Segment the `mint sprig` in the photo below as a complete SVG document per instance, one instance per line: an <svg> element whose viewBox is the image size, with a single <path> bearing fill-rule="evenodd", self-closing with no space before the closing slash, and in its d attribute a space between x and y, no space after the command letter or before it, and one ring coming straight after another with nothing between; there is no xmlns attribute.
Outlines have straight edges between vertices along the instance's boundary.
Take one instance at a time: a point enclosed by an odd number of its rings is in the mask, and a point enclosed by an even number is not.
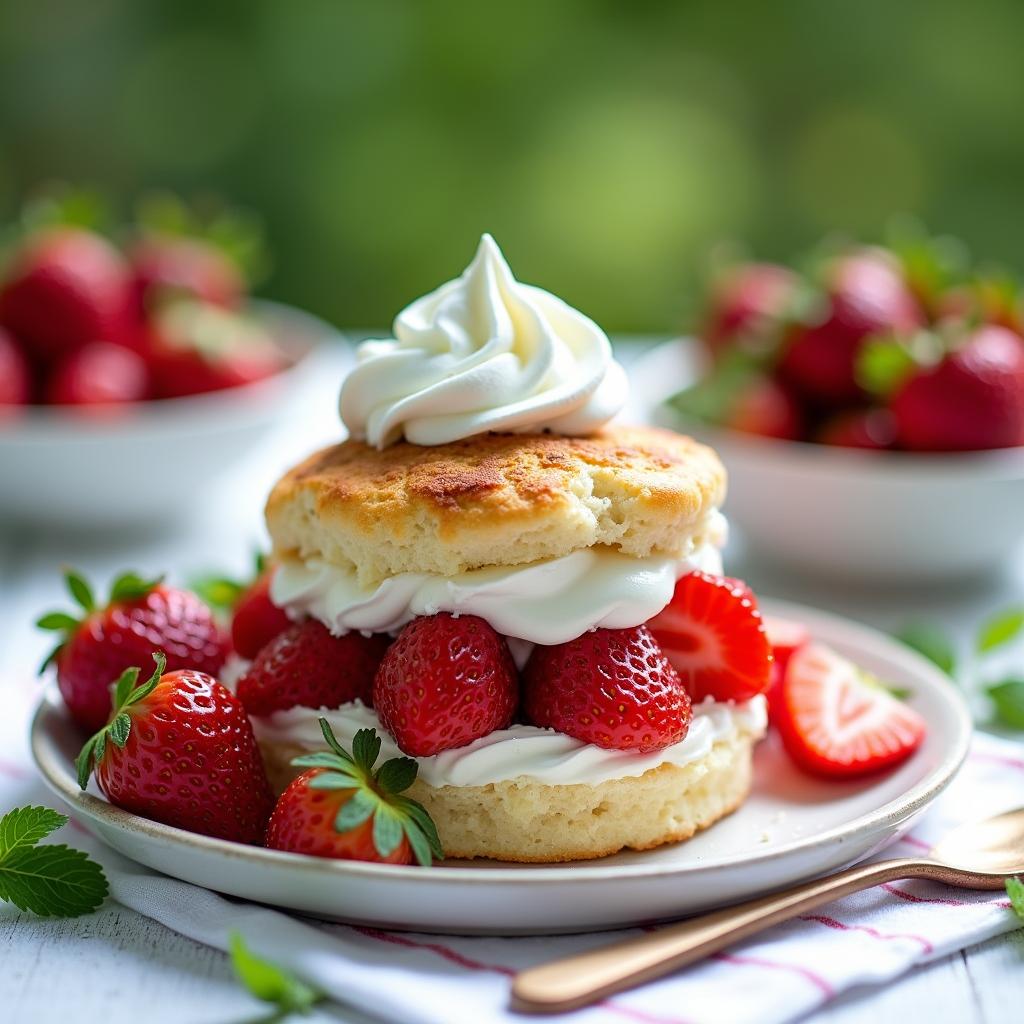
<svg viewBox="0 0 1024 1024"><path fill-rule="evenodd" d="M356 790L340 808L335 818L334 827L340 833L348 832L372 819L372 835L375 848L381 857L388 857L406 837L418 863L428 867L434 859L443 859L444 853L434 824L425 808L416 801L402 794L416 780L418 765L412 758L401 757L388 760L375 771L374 766L381 750L381 740L374 729L361 729L354 735L351 754L342 748L325 717L318 721L329 750L300 756L290 762L295 767L327 769L309 780L309 788L329 790Z"/></svg>
<svg viewBox="0 0 1024 1024"><path fill-rule="evenodd" d="M81 789L85 789L94 766L103 760L108 740L120 748L124 748L131 729L131 719L127 709L149 696L161 679L166 666L166 656L161 652L154 652L155 670L146 682L138 684L140 669L136 667L126 669L116 681L113 703L114 714L112 720L92 736L84 745L75 762L78 783Z"/></svg>
<svg viewBox="0 0 1024 1024"><path fill-rule="evenodd" d="M64 582L70 596L77 606L76 614L60 611L46 613L36 620L36 626L42 630L61 634L58 644L50 652L40 666L38 673L42 674L59 655L65 644L69 642L85 620L99 610L93 590L83 575L72 569L64 571ZM107 605L139 600L162 582L164 577L147 578L130 570L116 578L112 585Z"/></svg>
<svg viewBox="0 0 1024 1024"><path fill-rule="evenodd" d="M239 931L232 931L229 935L229 953L234 973L242 985L256 998L275 1007L276 1011L270 1019L279 1022L294 1013L307 1014L313 1006L324 998L323 994L314 989L280 966L253 953Z"/></svg>
<svg viewBox="0 0 1024 1024"><path fill-rule="evenodd" d="M990 655L1024 636L1024 606L1016 605L990 615L978 626L971 650L959 653L941 627L927 623L911 623L895 634L896 638L926 657L971 692L984 694L991 703L996 722L1014 729L1024 730L1024 676L1012 674L999 679L983 668Z"/></svg>
<svg viewBox="0 0 1024 1024"><path fill-rule="evenodd" d="M940 627L930 623L919 622L908 624L896 634L897 639L924 656L948 675L952 676L956 670L957 660L954 648L949 639Z"/></svg>
<svg viewBox="0 0 1024 1024"><path fill-rule="evenodd" d="M979 654L987 653L1005 645L1019 636L1024 630L1024 607L1018 606L994 614L984 621L979 629L975 642L976 650Z"/></svg>
<svg viewBox="0 0 1024 1024"><path fill-rule="evenodd" d="M75 917L95 910L107 896L108 885L101 867L81 851L62 845L38 845L41 840L67 823L66 816L43 806L28 806L14 809L0 819L0 900L11 903L23 911L29 911L40 916Z"/></svg>

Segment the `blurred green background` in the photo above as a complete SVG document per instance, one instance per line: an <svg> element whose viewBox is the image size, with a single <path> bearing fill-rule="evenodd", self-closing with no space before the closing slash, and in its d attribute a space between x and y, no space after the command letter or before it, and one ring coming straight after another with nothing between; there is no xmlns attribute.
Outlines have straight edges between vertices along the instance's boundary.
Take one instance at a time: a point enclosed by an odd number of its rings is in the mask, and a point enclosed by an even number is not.
<svg viewBox="0 0 1024 1024"><path fill-rule="evenodd" d="M194 195L210 189L263 212L275 262L262 292L309 308L343 325L384 325L405 302L463 269L482 230L493 231L520 277L556 291L613 330L669 330L681 323L697 272L722 239L742 239L760 256L789 257L832 229L874 239L894 210L916 213L935 231L962 235L975 255L1024 266L1024 238L1017 219L1024 173L1024 5L1014 0L903 2L606 2L527 0L506 4L449 0L223 0L216 2L109 0L1 0L0 16L0 211L12 216L27 190L50 178L90 184L127 198L156 185Z"/></svg>

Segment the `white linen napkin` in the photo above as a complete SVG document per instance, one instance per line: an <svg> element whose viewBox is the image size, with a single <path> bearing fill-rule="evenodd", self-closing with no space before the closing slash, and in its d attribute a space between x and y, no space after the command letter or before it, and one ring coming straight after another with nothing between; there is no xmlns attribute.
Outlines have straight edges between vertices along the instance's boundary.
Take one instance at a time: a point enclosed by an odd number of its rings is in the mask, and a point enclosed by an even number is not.
<svg viewBox="0 0 1024 1024"><path fill-rule="evenodd" d="M224 950L230 930L239 929L255 951L286 966L339 1002L402 1024L509 1024L530 1019L582 1024L690 1024L721 1022L769 1024L791 1020L819 1007L853 986L891 980L914 966L1021 926L1003 892L966 892L923 881L883 885L833 903L661 981L612 998L591 1009L557 1017L523 1018L507 1011L510 977L519 969L598 946L636 931L536 938L456 938L315 923L267 908L228 899L138 866L103 846L79 826L62 831L58 839L87 850L105 866L113 899L197 941ZM960 776L906 837L886 855L907 855L924 850L961 822L1014 808L1024 802L1024 745L979 734ZM0 811L30 803L56 804L28 760L21 715L8 710L0 724Z"/></svg>

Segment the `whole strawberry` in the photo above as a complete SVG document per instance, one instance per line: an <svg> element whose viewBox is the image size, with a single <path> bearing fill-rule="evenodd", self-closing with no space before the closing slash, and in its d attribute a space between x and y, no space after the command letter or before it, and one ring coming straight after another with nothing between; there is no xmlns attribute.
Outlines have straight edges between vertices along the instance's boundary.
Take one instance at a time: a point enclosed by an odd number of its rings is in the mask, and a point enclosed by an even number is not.
<svg viewBox="0 0 1024 1024"><path fill-rule="evenodd" d="M127 403L142 401L148 397L149 379L146 363L138 353L126 347L97 340L87 344L66 356L54 366L46 386L45 397L47 403L82 407L82 411L88 411L108 414L121 408Z"/></svg>
<svg viewBox="0 0 1024 1024"><path fill-rule="evenodd" d="M220 307L189 300L178 300L158 310L150 322L146 345L150 362L154 391L158 397L171 398L226 389L265 379L284 368L284 357L270 336L255 322Z"/></svg>
<svg viewBox="0 0 1024 1024"><path fill-rule="evenodd" d="M416 756L428 756L465 745L511 723L518 701L518 677L507 643L486 621L476 616L441 613L415 619L405 627L384 656L373 685L373 702L380 720L404 752Z"/></svg>
<svg viewBox="0 0 1024 1024"><path fill-rule="evenodd" d="M23 351L9 332L0 327L0 419L16 410L13 408L27 404L32 400L32 369Z"/></svg>
<svg viewBox="0 0 1024 1024"><path fill-rule="evenodd" d="M313 708L335 708L355 700L371 705L374 677L390 643L390 638L379 633L367 637L355 632L335 637L317 620L309 619L299 624L292 625L262 648L237 686L237 695L249 714L263 716L297 706Z"/></svg>
<svg viewBox="0 0 1024 1024"><path fill-rule="evenodd" d="M828 305L826 315L820 322L792 328L780 364L780 372L788 383L809 400L825 407L857 401L864 393L856 377L857 356L864 340L872 334L909 334L923 323L923 313L894 261L882 251L861 250L839 258L829 267L826 288Z"/></svg>
<svg viewBox="0 0 1024 1024"><path fill-rule="evenodd" d="M245 286L239 269L223 250L203 239L168 235L155 235L143 239L132 250L130 256L133 272L133 289L138 315L143 318L165 301L184 296L227 308L237 308L244 294Z"/></svg>
<svg viewBox="0 0 1024 1024"><path fill-rule="evenodd" d="M92 341L122 342L127 328L130 296L128 267L118 252L106 239L92 232L75 228L56 228L34 235L16 254L6 283L0 291L0 321L17 335L40 359L49 359L74 350Z"/></svg>
<svg viewBox="0 0 1024 1024"><path fill-rule="evenodd" d="M898 442L904 448L919 451L960 451L994 449L1024 444L1024 340L1004 327L985 325L976 329L963 344L950 351L937 365L914 374L893 396L890 407L895 418Z"/></svg>
<svg viewBox="0 0 1024 1024"><path fill-rule="evenodd" d="M687 734L692 716L691 702L677 674L645 625L627 629L597 629L561 645L535 647L524 670L523 708L529 721L604 748L645 752L662 749L682 740Z"/></svg>
<svg viewBox="0 0 1024 1024"><path fill-rule="evenodd" d="M709 304L699 335L716 351L734 343L757 350L761 341L767 342L793 306L800 287L797 275L786 267L768 263L746 263L730 267L714 281Z"/></svg>
<svg viewBox="0 0 1024 1024"><path fill-rule="evenodd" d="M209 674L187 670L166 673L163 654L155 654L156 669L147 682L138 684L139 668L126 669L116 683L111 721L88 740L76 761L79 785L84 789L94 768L99 786L112 803L135 814L193 832L243 843L261 842L274 801L250 723L239 701Z"/></svg>
<svg viewBox="0 0 1024 1024"><path fill-rule="evenodd" d="M296 757L291 764L310 768L293 780L278 800L267 829L266 844L269 848L322 857L409 865L414 860L426 867L444 855L434 824L421 804L401 794L416 780L417 763L410 758L395 758L374 769L382 744L375 730L363 728L354 735L351 755L340 746L325 719L319 719L329 751Z"/></svg>
<svg viewBox="0 0 1024 1024"><path fill-rule="evenodd" d="M273 639L293 624L285 610L272 601L270 593L275 567L267 564L266 556L258 552L255 559L255 576L246 582L219 576L206 577L193 583L193 589L211 605L219 610L229 612L231 617L231 638L234 651L242 657L251 660Z"/></svg>
<svg viewBox="0 0 1024 1024"><path fill-rule="evenodd" d="M896 441L896 426L894 417L888 409L873 408L862 410L849 410L835 414L822 425L816 438L819 443L834 446L870 450L884 450L892 448Z"/></svg>
<svg viewBox="0 0 1024 1024"><path fill-rule="evenodd" d="M43 668L54 662L61 694L74 720L90 732L106 724L110 711L110 684L123 670L146 662L154 649L164 650L171 670L189 668L215 675L224 663L226 643L209 608L193 593L164 585L160 579L146 580L132 572L115 579L108 602L99 607L88 584L79 574L70 571L64 575L69 592L81 610L81 618L59 611L40 617L38 627L63 634L60 642L44 663Z"/></svg>
<svg viewBox="0 0 1024 1024"><path fill-rule="evenodd" d="M772 377L762 373L755 373L742 383L727 404L723 425L735 430L760 436L791 440L800 440L804 429L804 417L801 408L787 389Z"/></svg>

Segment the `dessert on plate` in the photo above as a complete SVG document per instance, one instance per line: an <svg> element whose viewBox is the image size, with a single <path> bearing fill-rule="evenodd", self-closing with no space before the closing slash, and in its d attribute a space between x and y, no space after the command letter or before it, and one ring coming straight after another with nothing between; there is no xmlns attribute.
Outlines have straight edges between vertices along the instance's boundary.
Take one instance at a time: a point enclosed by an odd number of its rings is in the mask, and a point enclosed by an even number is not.
<svg viewBox="0 0 1024 1024"><path fill-rule="evenodd" d="M714 452L684 436L611 424L625 397L626 379L599 327L552 295L518 282L487 235L468 271L399 314L392 339L367 342L343 388L340 408L352 438L313 455L276 484L266 508L275 561L247 585L212 579L199 587L209 601L231 608L230 635L198 594L131 571L116 577L105 601L72 569L64 577L75 610L45 613L36 623L59 640L50 655L66 710L87 738L75 765L83 789L92 775L109 801L138 815L195 833L312 856L425 866L442 856L532 862L579 860L684 840L741 805L751 787L752 753L770 713L782 745L799 769L821 778L857 779L899 764L921 746L923 719L866 671L816 640L801 623L763 619L747 584L722 575L724 472Z"/></svg>
<svg viewBox="0 0 1024 1024"><path fill-rule="evenodd" d="M686 839L741 805L750 788L753 747L764 731L772 652L750 589L721 575L725 473L713 450L667 431L610 424L626 399L627 380L599 326L554 296L516 281L495 242L485 234L468 270L399 313L391 339L365 342L341 392L340 411L351 438L311 456L277 483L265 509L277 564L270 595L297 623L260 652L237 685L276 789L298 774L290 760L324 746L320 717L346 747L361 728L377 729L386 755L415 757L419 774L409 793L427 808L448 856L530 862L584 859Z"/></svg>

